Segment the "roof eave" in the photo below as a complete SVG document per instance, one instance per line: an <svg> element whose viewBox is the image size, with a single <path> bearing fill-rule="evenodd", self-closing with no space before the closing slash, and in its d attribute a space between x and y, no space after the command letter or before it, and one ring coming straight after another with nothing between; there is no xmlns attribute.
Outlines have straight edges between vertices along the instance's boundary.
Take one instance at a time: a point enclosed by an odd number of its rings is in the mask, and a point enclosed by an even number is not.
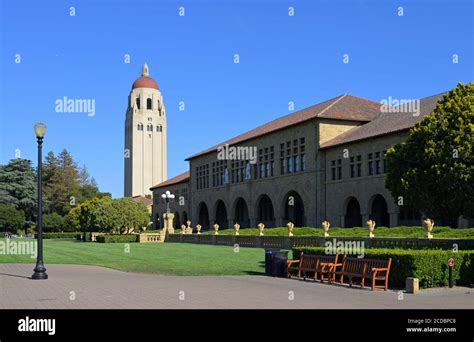
<svg viewBox="0 0 474 342"><path fill-rule="evenodd" d="M412 128L411 127L405 128L392 131L383 133L381 133L358 139L343 142L332 145L324 146L320 147L319 150L324 150L336 147L343 145L350 144L363 141L368 140L379 137L398 133L406 131L408 131Z"/></svg>

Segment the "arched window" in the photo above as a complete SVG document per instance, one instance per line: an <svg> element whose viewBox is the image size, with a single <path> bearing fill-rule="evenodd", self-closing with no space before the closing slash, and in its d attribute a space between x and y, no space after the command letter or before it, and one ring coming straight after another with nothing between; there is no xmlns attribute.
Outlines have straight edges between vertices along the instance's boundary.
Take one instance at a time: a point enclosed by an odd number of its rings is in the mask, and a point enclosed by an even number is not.
<svg viewBox="0 0 474 342"><path fill-rule="evenodd" d="M161 125L157 125L156 127L156 131L158 132L162 132L162 126Z"/></svg>
<svg viewBox="0 0 474 342"><path fill-rule="evenodd" d="M138 96L136 99L136 104L138 109L140 109L140 99Z"/></svg>
<svg viewBox="0 0 474 342"><path fill-rule="evenodd" d="M151 110L152 108L152 101L149 97L147 100L147 110Z"/></svg>
<svg viewBox="0 0 474 342"><path fill-rule="evenodd" d="M153 127L152 124L148 124L147 126L147 130L148 132L152 132L153 131Z"/></svg>
<svg viewBox="0 0 474 342"><path fill-rule="evenodd" d="M137 130L139 131L143 131L143 124L142 123L138 123L137 126Z"/></svg>

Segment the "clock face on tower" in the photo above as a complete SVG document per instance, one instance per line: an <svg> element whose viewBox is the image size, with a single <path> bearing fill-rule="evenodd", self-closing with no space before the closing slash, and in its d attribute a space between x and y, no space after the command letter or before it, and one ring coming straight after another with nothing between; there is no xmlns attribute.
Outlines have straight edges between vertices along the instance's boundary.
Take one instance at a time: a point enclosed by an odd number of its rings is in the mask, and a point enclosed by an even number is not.
<svg viewBox="0 0 474 342"><path fill-rule="evenodd" d="M129 96L125 122L125 138L124 165L125 169L124 192L126 197L144 196L152 193L149 187L167 180L167 164L166 113L162 96L157 83L150 75L148 65L144 63L141 76L134 81Z"/></svg>

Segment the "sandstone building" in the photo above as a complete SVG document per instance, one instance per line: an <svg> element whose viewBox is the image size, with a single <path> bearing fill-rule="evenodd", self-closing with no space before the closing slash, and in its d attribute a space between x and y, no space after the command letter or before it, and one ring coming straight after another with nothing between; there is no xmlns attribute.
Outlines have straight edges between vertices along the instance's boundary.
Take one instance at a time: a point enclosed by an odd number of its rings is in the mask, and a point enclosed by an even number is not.
<svg viewBox="0 0 474 342"><path fill-rule="evenodd" d="M370 217L380 226L421 225L421 213L414 208L398 206L385 185L387 167L385 152L390 146L406 139L409 129L420 119L431 112L442 95L431 96L418 101L418 113L408 112L394 106L389 112L382 110L381 103L345 94L277 119L188 157L189 171L153 186L153 218L156 224L167 206L160 196L164 191L169 190L177 196L170 206L176 216L174 224L176 228L189 219L195 224L199 223L206 229L216 222L224 229L229 228L237 221L243 227L255 227L261 221L268 227L282 227L290 220L297 226L318 227L323 220L331 221L332 227L346 227L363 226ZM224 146L256 148L257 154L256 161L219 158L219 149Z"/></svg>

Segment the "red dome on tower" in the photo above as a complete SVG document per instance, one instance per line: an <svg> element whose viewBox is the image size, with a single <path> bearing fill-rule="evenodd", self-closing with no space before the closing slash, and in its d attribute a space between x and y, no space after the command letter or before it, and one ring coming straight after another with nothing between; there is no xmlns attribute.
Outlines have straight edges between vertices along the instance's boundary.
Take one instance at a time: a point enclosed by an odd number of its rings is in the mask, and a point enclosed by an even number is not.
<svg viewBox="0 0 474 342"><path fill-rule="evenodd" d="M134 82L132 86L132 89L139 88L153 88L158 90L158 86L156 82L156 81L149 77L145 76L142 76L137 79Z"/></svg>
<svg viewBox="0 0 474 342"><path fill-rule="evenodd" d="M141 88L151 88L159 90L158 89L158 85L155 80L150 77L149 78L149 74L148 65L145 63L142 69L142 76L135 80L132 86L132 89Z"/></svg>

